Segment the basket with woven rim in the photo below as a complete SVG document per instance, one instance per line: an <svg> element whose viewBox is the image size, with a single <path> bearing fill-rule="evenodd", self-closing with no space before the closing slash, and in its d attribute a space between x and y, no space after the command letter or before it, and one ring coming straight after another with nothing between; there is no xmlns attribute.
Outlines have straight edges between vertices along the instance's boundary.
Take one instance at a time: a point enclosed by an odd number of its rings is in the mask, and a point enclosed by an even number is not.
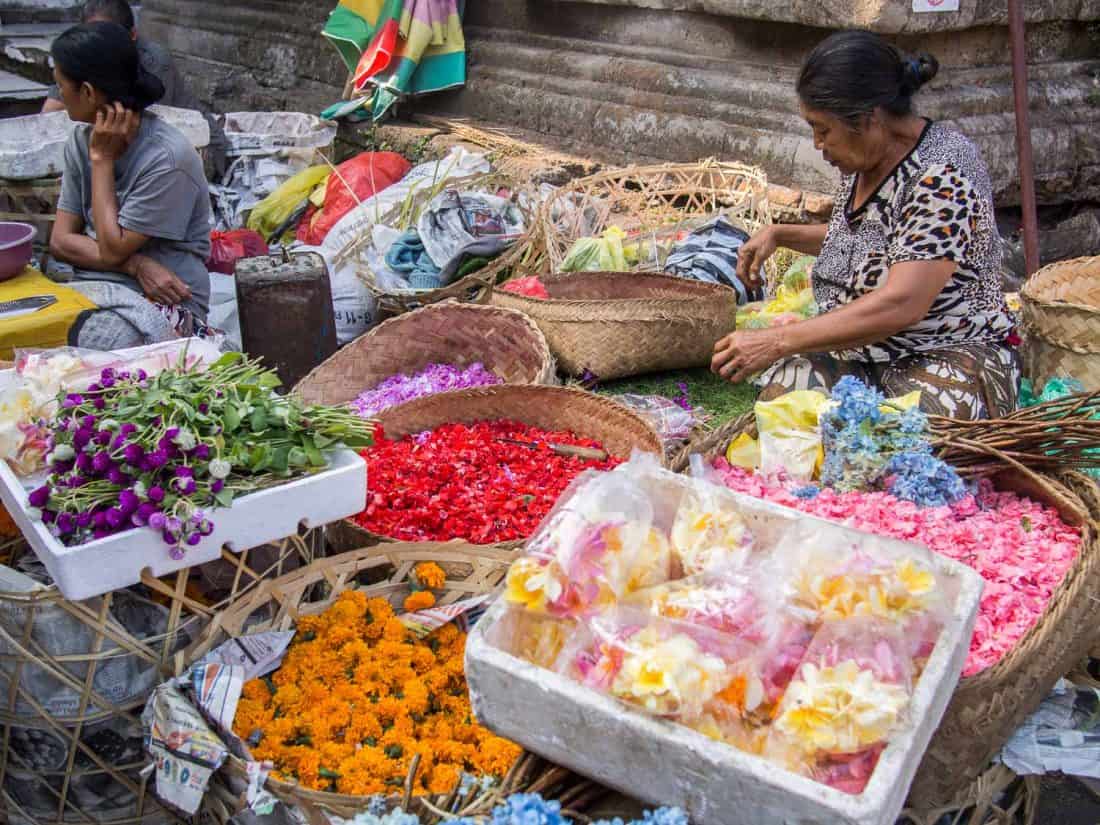
<svg viewBox="0 0 1100 825"><path fill-rule="evenodd" d="M283 577L266 582L216 615L196 642L182 656L187 665L229 639L262 631L292 629L299 617L323 613L344 590L359 589L367 596L386 598L401 613L403 600L410 591L410 575L416 564L431 561L442 567L447 576L443 591L437 591L439 606L499 590L514 553L490 547L480 547L461 542L392 543L381 554L374 548L363 548L323 559ZM487 790L477 788L462 796L458 787L445 794L413 794L420 758L411 760L402 790L386 799L386 805L419 815L426 825L447 818L488 814L504 797L516 792L538 792L560 800L564 809L581 809L607 792L603 788L529 753L524 753L503 780ZM300 784L268 777L267 788L279 800L302 811L310 825L330 825L326 815L349 819L369 809L372 798L304 788ZM231 755L223 767L232 788L247 786L244 761ZM222 823L236 812L222 800L206 807Z"/></svg>
<svg viewBox="0 0 1100 825"><path fill-rule="evenodd" d="M582 237L598 236L611 226L617 226L628 234L644 238L657 233L666 236L721 213L734 225L751 234L772 222L766 174L757 167L708 159L697 163L667 164L613 169L578 179L554 192L537 212L537 230L530 239L526 255L512 263L512 277L556 273L575 241ZM776 276L775 267L770 262L765 268L771 282Z"/></svg>
<svg viewBox="0 0 1100 825"><path fill-rule="evenodd" d="M659 437L647 423L633 412L611 400L580 390L562 387L510 385L495 385L424 397L383 411L376 417L386 437L395 439L433 429L447 423L472 423L489 420L509 419L550 431L567 431L599 441L612 456L627 459L635 448L662 456L663 452ZM370 532L349 519L327 526L329 543L338 551L396 540ZM494 546L512 550L521 545L523 541L509 541Z"/></svg>
<svg viewBox="0 0 1100 825"><path fill-rule="evenodd" d="M1093 479L1072 471L1051 478L1006 459L1005 470L990 477L997 489L1015 492L1055 509L1067 524L1081 528L1082 538L1079 555L1048 603L1040 619L1006 655L993 666L960 681L927 750L910 791L909 805L922 810L961 804L978 794L980 773L1027 716L1035 710L1057 682L1085 656L1095 640L1100 621L1100 600L1094 597L1100 590L1100 493ZM688 449L672 462L674 469L684 470L693 451L711 461L723 455L730 442L743 432L756 436L755 416L751 412L720 427Z"/></svg>
<svg viewBox="0 0 1100 825"><path fill-rule="evenodd" d="M591 373L603 381L643 373L703 366L710 363L715 342L735 328L736 293L727 287L655 273L578 272L545 276L541 279L551 297L543 299L513 293L505 289L494 290L490 299L493 306L519 310L529 316L541 329L561 370L576 377Z"/></svg>
<svg viewBox="0 0 1100 825"><path fill-rule="evenodd" d="M1039 390L1051 377L1076 378L1089 390L1100 389L1100 256L1062 261L1042 268L1029 278L1020 291L1021 312L1026 341L1024 349L1025 371Z"/></svg>
<svg viewBox="0 0 1100 825"><path fill-rule="evenodd" d="M545 337L535 324L521 313L499 308L447 301L391 318L348 344L309 373L296 386L295 391L308 404L346 404L363 391L374 388L388 378L398 374L414 375L431 363L445 363L464 369L477 361L505 382L512 384L550 384L555 382L554 364Z"/></svg>
<svg viewBox="0 0 1100 825"><path fill-rule="evenodd" d="M315 549L313 536L297 536L235 554L224 551L222 559L156 579L145 571L141 585L81 601L66 600L54 585L31 591L0 590L0 807L12 821L41 825L140 825L185 822L160 804L152 792L142 740L141 712L156 682L175 674L175 658L215 615L267 577L281 576L298 564L313 561ZM21 556L34 555L21 538L0 548L0 561L13 567ZM146 632L151 614L163 617L155 632ZM221 595L213 605L207 600L212 583ZM65 637L53 631L63 621Z"/></svg>
<svg viewBox="0 0 1100 825"><path fill-rule="evenodd" d="M525 214L526 231L514 244L484 266L443 287L427 290L406 290L394 291L381 286L369 266L362 257L362 252L371 241L371 231L364 231L358 240L339 253L335 259L337 266L354 260L356 275L376 300L378 318L388 318L416 309L450 299L479 303L485 302L494 284L506 278L513 268L528 256L530 243L533 235L536 210L529 210L520 205ZM516 189L524 188L505 174L490 173L476 178L454 181L452 185L437 191L442 192L447 188L488 191L501 187ZM402 203L376 217L374 224L395 226L406 225L410 203ZM411 204L418 209L423 206L438 189L432 187L414 195Z"/></svg>

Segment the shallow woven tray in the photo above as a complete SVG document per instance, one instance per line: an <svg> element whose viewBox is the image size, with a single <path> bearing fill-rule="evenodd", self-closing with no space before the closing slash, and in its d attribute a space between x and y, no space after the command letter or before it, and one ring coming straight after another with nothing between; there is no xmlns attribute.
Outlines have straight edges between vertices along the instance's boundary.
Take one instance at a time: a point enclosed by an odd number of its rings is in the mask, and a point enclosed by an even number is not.
<svg viewBox="0 0 1100 825"><path fill-rule="evenodd" d="M551 297L543 299L516 294L503 289L494 290L490 300L494 306L519 310L531 317L545 335L560 370L574 376L594 375L601 381L649 372L697 367L710 364L715 342L735 328L736 293L727 287L654 273L581 272L546 276L541 279Z"/></svg>
<svg viewBox="0 0 1100 825"><path fill-rule="evenodd" d="M626 459L636 449L663 457L662 445L655 431L636 414L611 400L580 390L561 387L510 385L496 385L425 397L383 411L377 418L387 438L395 439L432 429L447 423L471 423L488 420L507 419L553 431L570 431L580 436L598 440L611 455ZM396 540L368 531L349 519L329 526L326 531L330 544L339 552ZM521 540L492 545L502 549L514 549L523 544Z"/></svg>
<svg viewBox="0 0 1100 825"><path fill-rule="evenodd" d="M265 582L218 614L182 656L186 666L228 639L261 631L293 629L299 616L320 614L343 592L358 588L370 597L386 598L401 612L403 599L409 592L409 574L418 562L433 561L442 567L448 576L438 603L445 604L498 590L513 555L507 552L460 542L425 544L391 544L381 553L364 549L321 560L286 576ZM448 818L486 814L504 797L515 792L540 791L562 801L563 808L583 807L606 792L601 787L526 752L501 784L487 791L477 791L460 800L458 793L413 795L413 764L402 792L386 799L387 804L419 815L426 825L441 820L440 812L447 812ZM372 798L305 789L295 783L268 778L266 786L280 801L299 808L311 824L328 825L325 814L349 819L368 810ZM229 786L235 790L248 784L243 761L232 755L223 766ZM235 813L225 793L220 803L206 806L217 822L226 822Z"/></svg>
<svg viewBox="0 0 1100 825"><path fill-rule="evenodd" d="M1012 491L1054 508L1065 522L1082 530L1081 551L1060 586L1056 589L1041 618L997 664L977 674L961 679L921 764L910 792L909 805L922 810L958 805L978 794L976 783L986 766L1027 716L1035 710L1060 678L1073 669L1094 644L1100 622L1100 531L1100 493L1094 480L1077 473L1066 473L1054 478L1020 468L1011 468L990 478L998 489ZM755 415L749 413L709 434L673 462L674 468L684 469L691 451L702 454L709 462L723 454L731 441L742 432L756 435Z"/></svg>
<svg viewBox="0 0 1100 825"><path fill-rule="evenodd" d="M1050 378L1074 378L1082 382L1087 390L1100 390L1100 256L1063 261L1041 268L1024 285L1020 292L1021 312L1026 339L1024 354L1025 371L1039 390Z"/></svg>
<svg viewBox="0 0 1100 825"><path fill-rule="evenodd" d="M535 324L521 313L499 308L447 301L389 319L345 346L304 377L295 389L306 403L334 405L348 403L364 391L375 387L389 377L399 374L413 375L432 363L443 363L464 368L478 361L508 384L549 384L555 381L554 365L545 337Z"/></svg>

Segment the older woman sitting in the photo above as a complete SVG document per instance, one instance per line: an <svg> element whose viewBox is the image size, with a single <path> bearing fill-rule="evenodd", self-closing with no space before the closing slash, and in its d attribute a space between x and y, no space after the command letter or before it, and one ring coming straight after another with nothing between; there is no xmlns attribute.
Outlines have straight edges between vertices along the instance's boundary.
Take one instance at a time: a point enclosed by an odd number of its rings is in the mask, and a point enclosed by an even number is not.
<svg viewBox="0 0 1100 825"><path fill-rule="evenodd" d="M797 86L802 114L813 130L814 145L842 175L829 224L809 226L770 226L755 235L741 250L738 275L749 281L779 245L817 256L812 285L821 313L817 318L773 329L736 331L717 342L711 369L734 382L755 375L766 399L794 389L828 389L843 375L852 374L894 396L920 389L924 410L965 420L999 415L1015 408L1020 374L1018 355L1008 342L1014 327L1000 287L1000 250L989 175L976 147L958 132L912 114L912 96L937 73L938 62L928 54L909 59L876 35L866 32L841 32L817 45L802 67Z"/></svg>

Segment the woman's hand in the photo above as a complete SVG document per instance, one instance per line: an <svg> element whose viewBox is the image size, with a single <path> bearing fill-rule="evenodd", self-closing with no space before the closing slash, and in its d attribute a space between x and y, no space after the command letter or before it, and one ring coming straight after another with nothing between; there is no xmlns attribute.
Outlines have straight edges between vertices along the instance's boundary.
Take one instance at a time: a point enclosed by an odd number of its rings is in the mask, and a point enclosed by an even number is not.
<svg viewBox="0 0 1100 825"><path fill-rule="evenodd" d="M92 162L115 162L125 152L136 136L140 123L140 116L117 102L97 112L89 141L89 155Z"/></svg>
<svg viewBox="0 0 1100 825"><path fill-rule="evenodd" d="M755 288L761 285L760 273L765 262L775 253L778 246L774 226L766 226L755 234L739 248L738 255L736 273L740 281L750 288Z"/></svg>
<svg viewBox="0 0 1100 825"><path fill-rule="evenodd" d="M711 371L734 383L746 380L750 377L761 372L787 355L783 342L783 337L779 328L736 331L719 340L715 345L711 366Z"/></svg>
<svg viewBox="0 0 1100 825"><path fill-rule="evenodd" d="M150 301L167 306L174 306L192 297L190 288L170 270L151 258L143 255L133 255L126 266L127 273L137 280L144 294Z"/></svg>

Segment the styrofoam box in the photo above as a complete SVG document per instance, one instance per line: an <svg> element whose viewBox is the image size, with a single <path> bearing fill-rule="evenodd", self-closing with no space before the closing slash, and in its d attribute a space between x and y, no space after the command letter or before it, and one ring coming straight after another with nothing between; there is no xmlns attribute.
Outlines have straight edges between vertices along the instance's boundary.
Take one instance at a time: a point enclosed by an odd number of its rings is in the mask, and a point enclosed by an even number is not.
<svg viewBox="0 0 1100 825"><path fill-rule="evenodd" d="M976 571L933 553L932 564L958 586L953 611L915 688L909 711L910 725L891 739L862 795L850 795L791 773L762 758L747 754L675 723L651 717L568 678L536 666L507 652L506 605L500 598L472 630L466 646L466 674L475 715L482 724L550 760L654 806L681 806L696 825L889 825L896 820L925 749L944 712L965 663L983 584ZM774 547L774 540L793 519L809 519L824 539L893 544L924 555L929 551L901 542L872 536L757 499L729 492L747 518L756 539Z"/></svg>
<svg viewBox="0 0 1100 825"><path fill-rule="evenodd" d="M211 510L214 532L186 551L182 560L173 560L159 533L144 526L81 545L66 547L53 537L42 522L31 519L27 512L28 491L5 461L0 461L0 499L66 599L81 600L138 583L146 567L157 577L220 558L223 546L235 553L296 533L300 524L313 528L362 512L366 498L367 478L365 462L354 450L345 449L327 453L331 464L327 470L237 498L230 507Z"/></svg>
<svg viewBox="0 0 1100 825"><path fill-rule="evenodd" d="M0 179L23 180L61 176L63 170L63 155L64 147L76 125L63 110L49 113L0 120ZM194 148L201 149L209 144L210 136L209 125L200 112L156 105L149 110L182 131ZM33 135L33 140L28 140L28 135Z"/></svg>

